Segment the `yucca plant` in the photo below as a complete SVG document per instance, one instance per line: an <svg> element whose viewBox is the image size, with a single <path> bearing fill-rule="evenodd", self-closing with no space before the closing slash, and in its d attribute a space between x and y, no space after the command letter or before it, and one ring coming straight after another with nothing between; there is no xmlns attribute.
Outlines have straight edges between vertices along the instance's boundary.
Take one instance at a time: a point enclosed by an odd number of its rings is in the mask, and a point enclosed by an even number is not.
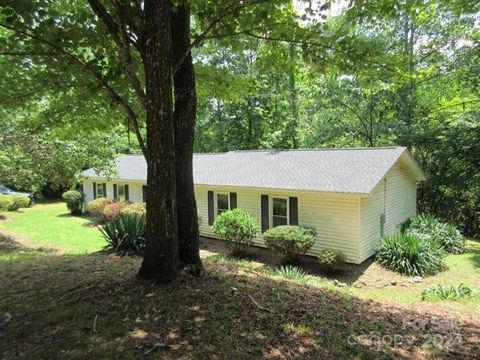
<svg viewBox="0 0 480 360"><path fill-rule="evenodd" d="M444 257L445 253L441 246L436 242L426 239L422 239L411 233L397 233L383 239L376 258L378 263L387 268L405 275L412 276L424 276L433 275L445 269Z"/></svg>
<svg viewBox="0 0 480 360"><path fill-rule="evenodd" d="M422 300L434 301L437 300L456 300L469 297L472 295L472 289L464 284L461 284L457 286L451 285L438 285L429 287L423 290L422 295Z"/></svg>
<svg viewBox="0 0 480 360"><path fill-rule="evenodd" d="M104 248L122 256L135 255L139 255L143 253L145 245L146 227L146 219L144 215L130 214L123 214L120 216L110 221L102 228L100 230L107 243L106 247Z"/></svg>
<svg viewBox="0 0 480 360"><path fill-rule="evenodd" d="M280 266L279 268L275 269L275 274L284 278L300 281L302 281L306 280L307 274L308 276L307 272L295 266Z"/></svg>

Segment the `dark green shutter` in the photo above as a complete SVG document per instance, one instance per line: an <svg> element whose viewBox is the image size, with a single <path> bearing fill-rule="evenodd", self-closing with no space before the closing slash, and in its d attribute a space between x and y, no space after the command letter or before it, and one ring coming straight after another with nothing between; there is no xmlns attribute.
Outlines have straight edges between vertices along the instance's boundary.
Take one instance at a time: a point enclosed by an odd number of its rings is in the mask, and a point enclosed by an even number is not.
<svg viewBox="0 0 480 360"><path fill-rule="evenodd" d="M289 205L290 225L298 225L298 198L294 197L290 197L289 200Z"/></svg>
<svg viewBox="0 0 480 360"><path fill-rule="evenodd" d="M124 185L125 187L124 191L125 193L125 201L129 201L129 187L128 185Z"/></svg>
<svg viewBox="0 0 480 360"><path fill-rule="evenodd" d="M103 194L105 198L107 198L106 185L106 183L103 183Z"/></svg>
<svg viewBox="0 0 480 360"><path fill-rule="evenodd" d="M268 195L261 195L261 221L262 233L269 229L269 202Z"/></svg>
<svg viewBox="0 0 480 360"><path fill-rule="evenodd" d="M118 193L117 184L113 184L113 190L114 196L114 200L117 200L118 198Z"/></svg>
<svg viewBox="0 0 480 360"><path fill-rule="evenodd" d="M93 198L96 199L97 197L97 195L96 182L93 182Z"/></svg>
<svg viewBox="0 0 480 360"><path fill-rule="evenodd" d="M210 226L213 225L214 217L214 192L212 191L208 191L208 223Z"/></svg>
<svg viewBox="0 0 480 360"><path fill-rule="evenodd" d="M237 207L237 193L233 192L231 192L230 195L230 209L236 209Z"/></svg>
<svg viewBox="0 0 480 360"><path fill-rule="evenodd" d="M142 196L144 204L146 202L147 194L147 187L148 186L144 185L142 187Z"/></svg>

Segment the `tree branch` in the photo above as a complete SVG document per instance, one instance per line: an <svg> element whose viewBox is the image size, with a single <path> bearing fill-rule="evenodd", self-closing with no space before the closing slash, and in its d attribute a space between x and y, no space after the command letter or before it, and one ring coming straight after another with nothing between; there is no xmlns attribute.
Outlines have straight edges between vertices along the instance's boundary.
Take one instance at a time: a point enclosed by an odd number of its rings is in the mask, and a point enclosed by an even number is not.
<svg viewBox="0 0 480 360"><path fill-rule="evenodd" d="M133 126L136 134L139 145L143 152L146 153L146 147L142 136L141 135L136 115L131 107L95 69L89 64L84 62L75 55L46 39L40 37L32 32L19 29L3 23L0 23L0 27L4 28L17 33L44 44L55 50L60 54L63 55L69 59L74 63L78 65L88 72L98 81L102 88L106 93L126 114Z"/></svg>
<svg viewBox="0 0 480 360"><path fill-rule="evenodd" d="M146 108L147 104L147 99L142 85L137 75L131 55L130 50L130 42L125 29L123 13L120 5L117 0L113 1L116 11L117 22L116 20L115 22L106 9L99 0L88 0L91 7L94 12L105 25L108 31L111 35L119 50L121 57L125 64L126 72L130 79L133 88L142 105Z"/></svg>

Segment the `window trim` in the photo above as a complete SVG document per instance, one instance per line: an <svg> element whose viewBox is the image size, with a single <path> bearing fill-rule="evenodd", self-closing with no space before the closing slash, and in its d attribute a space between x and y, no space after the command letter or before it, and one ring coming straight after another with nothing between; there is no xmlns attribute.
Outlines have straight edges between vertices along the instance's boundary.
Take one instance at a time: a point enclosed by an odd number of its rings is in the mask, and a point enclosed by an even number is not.
<svg viewBox="0 0 480 360"><path fill-rule="evenodd" d="M271 195L269 195L269 227L270 229L274 227L273 224L273 216L274 218L273 209L273 200L276 199L281 199L286 201L287 214L286 215L287 224L285 225L290 225L290 205L289 196Z"/></svg>
<svg viewBox="0 0 480 360"><path fill-rule="evenodd" d="M103 183L97 183L95 184L96 186L96 199L102 198L106 198L105 194L103 193L104 187ZM102 194L100 197L99 193L99 189Z"/></svg>
<svg viewBox="0 0 480 360"><path fill-rule="evenodd" d="M228 207L227 211L231 209L230 197L230 193L226 192L214 192L214 218L215 218L219 215L218 212L218 195L226 195L227 197L228 203Z"/></svg>

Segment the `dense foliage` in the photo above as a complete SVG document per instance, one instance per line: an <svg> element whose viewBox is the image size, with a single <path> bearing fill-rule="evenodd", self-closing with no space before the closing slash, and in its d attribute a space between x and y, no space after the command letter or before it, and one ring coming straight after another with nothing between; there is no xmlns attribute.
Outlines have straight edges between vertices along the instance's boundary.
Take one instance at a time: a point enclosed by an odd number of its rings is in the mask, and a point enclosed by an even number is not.
<svg viewBox="0 0 480 360"><path fill-rule="evenodd" d="M124 201L115 201L105 206L102 212L102 215L105 221L109 221L117 218L121 216L128 205L128 203Z"/></svg>
<svg viewBox="0 0 480 360"><path fill-rule="evenodd" d="M25 208L30 206L30 199L28 196L16 195L6 195L0 194L0 211L16 211L20 209L21 208Z"/></svg>
<svg viewBox="0 0 480 360"><path fill-rule="evenodd" d="M253 237L257 235L259 230L257 219L242 209L234 209L223 212L215 218L215 220L212 226L213 232L223 240L224 240L232 255L241 255L245 253L248 248L252 243Z"/></svg>
<svg viewBox="0 0 480 360"><path fill-rule="evenodd" d="M145 247L146 221L145 217L132 214L124 214L106 223L100 230L107 243L105 249L122 256L135 255L141 255L143 252Z"/></svg>
<svg viewBox="0 0 480 360"><path fill-rule="evenodd" d="M129 214L146 215L146 204L144 203L130 203L132 204L127 204L127 206L126 207L122 209L122 214Z"/></svg>
<svg viewBox="0 0 480 360"><path fill-rule="evenodd" d="M471 288L463 284L459 284L458 286L452 285L440 285L432 286L428 287L422 291L422 300L434 301L437 300L458 300L464 298L470 297L473 293Z"/></svg>
<svg viewBox="0 0 480 360"><path fill-rule="evenodd" d="M97 198L99 199L95 199L88 202L86 210L91 214L97 217L98 217L98 219L103 221L104 219L103 213L106 206L113 203L114 202L110 199L104 198Z"/></svg>
<svg viewBox="0 0 480 360"><path fill-rule="evenodd" d="M407 231L412 233L423 239L426 239L434 241L440 244L444 250L450 253L460 253L464 251L465 243L465 239L453 224L440 222L438 219L431 215L425 214L420 214L411 219L411 223Z"/></svg>
<svg viewBox="0 0 480 360"><path fill-rule="evenodd" d="M443 270L446 266L444 261L445 253L441 246L436 242L430 240L422 239L415 235L410 233L398 233L384 238L378 251L376 257L377 262L383 266L398 273L410 276L426 276L433 275Z"/></svg>
<svg viewBox="0 0 480 360"><path fill-rule="evenodd" d="M319 262L322 267L324 271L333 273L337 272L341 269L341 265L344 264L347 259L346 255L342 252L338 250L332 249L321 249L319 256Z"/></svg>
<svg viewBox="0 0 480 360"><path fill-rule="evenodd" d="M79 191L75 190L69 190L62 194L63 201L64 200L65 200L67 207L73 216L74 215L80 215L82 212L84 196L82 195L84 194Z"/></svg>
<svg viewBox="0 0 480 360"><path fill-rule="evenodd" d="M294 264L298 262L301 256L305 255L315 242L316 236L316 231L314 228L292 225L276 226L268 230L263 234L263 238L267 246L282 257L284 263L290 264Z"/></svg>

